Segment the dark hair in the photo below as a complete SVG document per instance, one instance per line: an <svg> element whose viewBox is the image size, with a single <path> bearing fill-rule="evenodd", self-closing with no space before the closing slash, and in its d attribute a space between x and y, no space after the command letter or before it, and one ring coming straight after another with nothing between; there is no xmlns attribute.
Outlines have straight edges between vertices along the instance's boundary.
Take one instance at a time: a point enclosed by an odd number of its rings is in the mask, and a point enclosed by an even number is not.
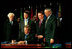
<svg viewBox="0 0 72 49"><path fill-rule="evenodd" d="M38 11L38 13L40 13L44 14L44 12L42 11Z"/></svg>
<svg viewBox="0 0 72 49"><path fill-rule="evenodd" d="M31 29L29 25L25 25L24 28L28 28L29 32L30 32Z"/></svg>
<svg viewBox="0 0 72 49"><path fill-rule="evenodd" d="M28 11L23 12L29 15L29 11Z"/></svg>

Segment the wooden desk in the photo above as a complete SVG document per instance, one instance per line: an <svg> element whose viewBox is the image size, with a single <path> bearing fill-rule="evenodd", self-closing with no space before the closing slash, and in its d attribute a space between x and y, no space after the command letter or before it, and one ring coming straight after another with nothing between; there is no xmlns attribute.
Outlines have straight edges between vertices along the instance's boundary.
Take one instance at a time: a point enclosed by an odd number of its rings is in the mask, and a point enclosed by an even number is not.
<svg viewBox="0 0 72 49"><path fill-rule="evenodd" d="M40 44L26 44L28 45L24 44L1 44L1 48L42 48L44 47Z"/></svg>

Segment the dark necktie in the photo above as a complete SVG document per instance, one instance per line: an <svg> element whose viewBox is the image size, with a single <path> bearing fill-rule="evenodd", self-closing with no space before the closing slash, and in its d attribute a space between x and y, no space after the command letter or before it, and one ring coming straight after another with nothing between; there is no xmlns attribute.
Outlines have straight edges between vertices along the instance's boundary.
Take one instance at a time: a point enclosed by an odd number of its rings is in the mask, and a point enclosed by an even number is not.
<svg viewBox="0 0 72 49"><path fill-rule="evenodd" d="M39 21L39 29L41 26L41 21Z"/></svg>

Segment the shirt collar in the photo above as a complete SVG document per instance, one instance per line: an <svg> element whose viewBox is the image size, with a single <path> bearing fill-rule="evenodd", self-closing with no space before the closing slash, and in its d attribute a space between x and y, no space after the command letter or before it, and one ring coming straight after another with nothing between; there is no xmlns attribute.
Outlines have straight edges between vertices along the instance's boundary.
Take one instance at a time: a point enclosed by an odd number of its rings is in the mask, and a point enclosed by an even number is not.
<svg viewBox="0 0 72 49"><path fill-rule="evenodd" d="M9 22L12 22L10 19Z"/></svg>
<svg viewBox="0 0 72 49"><path fill-rule="evenodd" d="M27 20L28 22L29 18L23 20Z"/></svg>
<svg viewBox="0 0 72 49"><path fill-rule="evenodd" d="M10 21L9 19L10 24L12 22L13 24L13 21Z"/></svg>
<svg viewBox="0 0 72 49"><path fill-rule="evenodd" d="M46 18L49 19L51 15L50 15Z"/></svg>
<svg viewBox="0 0 72 49"><path fill-rule="evenodd" d="M24 35L29 35L29 33L28 33Z"/></svg>

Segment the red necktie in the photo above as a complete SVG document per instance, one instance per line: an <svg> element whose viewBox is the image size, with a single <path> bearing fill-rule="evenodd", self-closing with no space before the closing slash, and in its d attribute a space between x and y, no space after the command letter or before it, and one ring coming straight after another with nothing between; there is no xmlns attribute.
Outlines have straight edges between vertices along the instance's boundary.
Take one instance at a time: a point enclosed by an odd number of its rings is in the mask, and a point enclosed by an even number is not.
<svg viewBox="0 0 72 49"><path fill-rule="evenodd" d="M41 21L39 21L39 29L41 26Z"/></svg>

